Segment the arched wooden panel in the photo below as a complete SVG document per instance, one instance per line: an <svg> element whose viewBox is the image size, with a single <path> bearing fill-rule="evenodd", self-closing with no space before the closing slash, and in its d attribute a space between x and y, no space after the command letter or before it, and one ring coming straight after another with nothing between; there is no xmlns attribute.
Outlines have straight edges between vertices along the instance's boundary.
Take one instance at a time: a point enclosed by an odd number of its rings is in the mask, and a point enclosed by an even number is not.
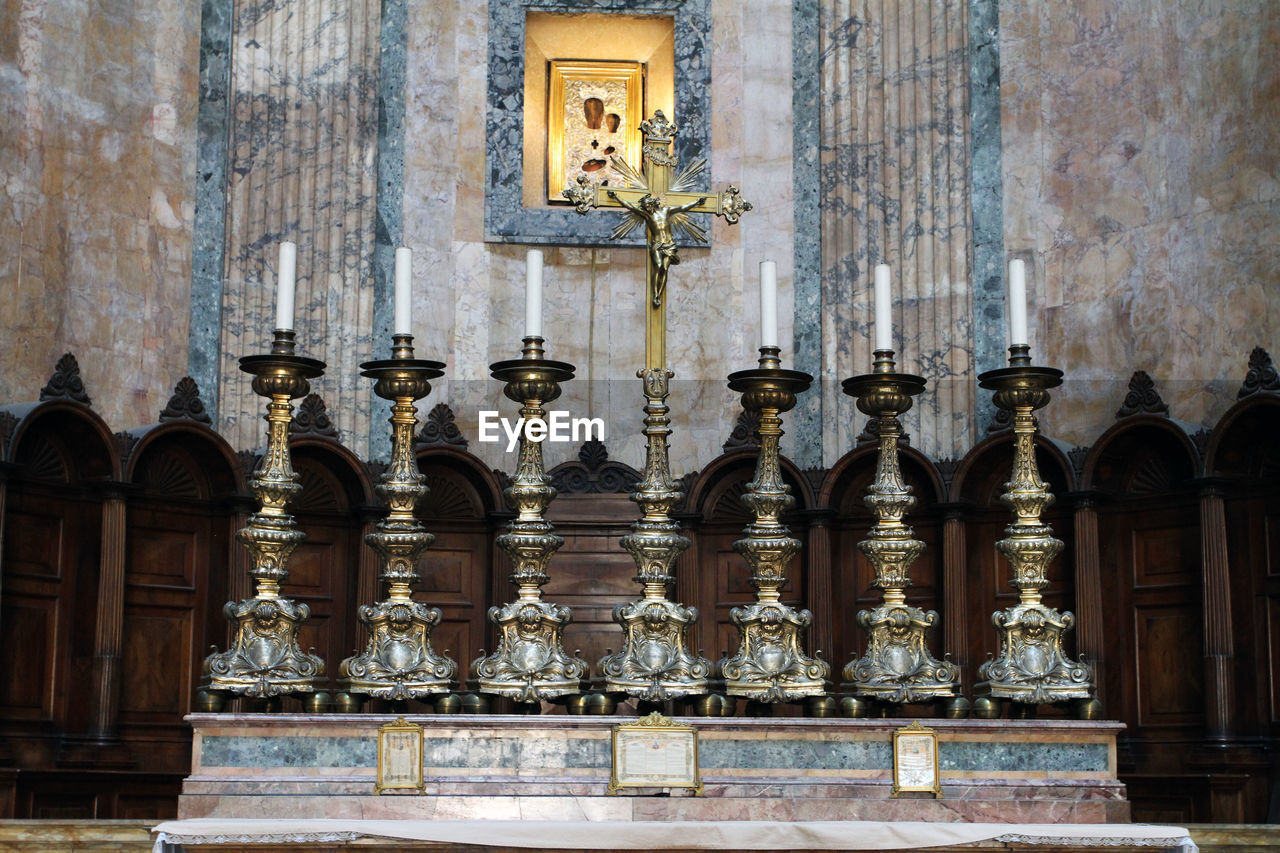
<svg viewBox="0 0 1280 853"><path fill-rule="evenodd" d="M361 558L363 525L355 510L365 503L366 488L350 457L336 443L318 440L293 443L293 464L303 489L289 508L307 538L294 552L288 565L290 576L282 589L285 595L309 606L311 613L299 632L299 646L324 658L329 686L335 690L338 664L356 651L356 621L358 574Z"/></svg>
<svg viewBox="0 0 1280 853"><path fill-rule="evenodd" d="M226 625L220 609L227 596L227 578L232 544L232 520L228 503L236 488L229 449L208 430L180 425L156 430L160 435L145 437L132 458L132 480L137 489L129 498L126 514L126 547L121 656L120 736L146 753L156 771L183 772L189 766L190 731L181 718L190 710L200 666L210 644L225 647Z"/></svg>
<svg viewBox="0 0 1280 853"><path fill-rule="evenodd" d="M1124 720L1129 726L1124 738L1139 757L1139 768L1145 766L1141 755L1155 746L1199 738L1205 719L1200 515L1197 496L1191 483L1198 465L1184 433L1165 418L1138 418L1120 423L1098 441L1085 464L1085 484L1105 496L1098 509L1099 549L1103 599L1116 618L1106 626L1104 688L1108 715Z"/></svg>
<svg viewBox="0 0 1280 853"><path fill-rule="evenodd" d="M102 423L90 412L68 404L54 403L30 412L15 435L11 458L16 467L9 477L6 505L0 631L0 647L9 650L5 672L0 677L0 731L11 737L26 738L24 749L50 756L57 743L42 739L62 731L84 731L88 725L98 575L101 551L102 507L100 496L90 489L90 482L112 476L116 469Z"/></svg>
<svg viewBox="0 0 1280 853"><path fill-rule="evenodd" d="M1261 393L1236 405L1221 419L1212 436L1207 455L1207 473L1222 484L1227 541L1227 560L1231 581L1232 620L1235 631L1236 682L1242 689L1238 702L1237 731L1242 734L1280 736L1280 395Z"/></svg>
<svg viewBox="0 0 1280 853"><path fill-rule="evenodd" d="M486 615L490 600L490 577L492 560L493 536L488 519L491 501L491 489L469 460L458 460L454 454L438 454L426 452L417 459L429 493L418 503L417 516L435 540L422 556L417 570L421 580L415 598L441 609L442 620L432 633L432 647L458 662L458 679L466 680L470 663L486 645Z"/></svg>

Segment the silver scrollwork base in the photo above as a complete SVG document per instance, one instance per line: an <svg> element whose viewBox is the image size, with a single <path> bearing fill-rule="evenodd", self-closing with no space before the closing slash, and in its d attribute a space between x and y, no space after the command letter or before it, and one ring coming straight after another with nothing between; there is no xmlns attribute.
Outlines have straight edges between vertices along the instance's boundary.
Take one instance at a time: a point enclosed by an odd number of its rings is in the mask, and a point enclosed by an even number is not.
<svg viewBox="0 0 1280 853"><path fill-rule="evenodd" d="M644 701L654 702L708 692L713 666L710 661L688 651L688 633L697 620L696 609L661 599L642 599L615 608L612 619L623 628L624 635L622 651L602 657L598 665L605 678L605 690L609 692L625 692Z"/></svg>
<svg viewBox="0 0 1280 853"><path fill-rule="evenodd" d="M859 611L856 621L869 637L866 654L846 665L843 671L845 682L851 682L855 695L890 703L917 703L955 697L958 669L951 661L939 661L932 656L925 643L927 634L937 620L937 612L897 603L881 605L870 611Z"/></svg>
<svg viewBox="0 0 1280 853"><path fill-rule="evenodd" d="M491 608L487 617L499 632L498 647L494 654L477 659L472 666L477 686L482 692L511 697L518 702L530 703L580 692L588 670L586 662L565 652L562 643L564 629L571 621L570 608L537 599L526 599Z"/></svg>
<svg viewBox="0 0 1280 853"><path fill-rule="evenodd" d="M288 599L255 597L237 602L228 602L223 609L224 618L236 625L235 639L228 651L211 653L203 663L202 687L211 691L225 691L256 698L268 698L291 693L309 693L317 689L324 676L324 661L317 656L302 651L297 642L297 629L308 618L310 611L306 604L294 602Z"/></svg>
<svg viewBox="0 0 1280 853"><path fill-rule="evenodd" d="M1045 704L1092 697L1093 667L1082 661L1073 661L1066 657L1063 648L1064 635L1074 627L1075 619L1072 613L1059 611L1041 604L1019 604L1007 610L994 612L992 620L1000 637L1000 655L979 667L975 692L1027 704Z"/></svg>
<svg viewBox="0 0 1280 853"><path fill-rule="evenodd" d="M806 655L801 647L802 637L812 623L812 614L807 610L799 610L778 602L758 602L731 610L730 620L738 629L741 642L737 654L721 662L720 667L727 695L768 703L788 702L825 693L829 666L825 661Z"/></svg>
<svg viewBox="0 0 1280 853"><path fill-rule="evenodd" d="M350 692L390 700L421 698L450 691L457 667L454 661L435 652L430 643L431 632L442 620L441 610L412 600L388 600L358 608L358 618L370 629L370 638L365 653L344 660L339 667L340 684Z"/></svg>

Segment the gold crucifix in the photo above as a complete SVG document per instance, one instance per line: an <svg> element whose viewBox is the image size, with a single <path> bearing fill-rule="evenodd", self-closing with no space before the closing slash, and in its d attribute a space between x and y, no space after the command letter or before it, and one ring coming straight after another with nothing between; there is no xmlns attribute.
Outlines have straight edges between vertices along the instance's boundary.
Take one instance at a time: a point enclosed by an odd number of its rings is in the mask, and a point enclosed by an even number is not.
<svg viewBox="0 0 1280 853"><path fill-rule="evenodd" d="M646 318L646 368L665 368L665 294L670 266L680 263L674 234L678 231L699 242L707 242L706 231L691 219L690 213L709 213L722 216L731 224L753 206L742 198L736 185L719 194L699 192L692 188L693 181L707 168L705 159L698 159L672 181L671 174L678 161L669 148L679 128L669 122L661 110L657 110L652 118L641 123L643 174L638 173L616 155L611 157L613 168L627 179L628 187L612 187L592 184L586 175L579 175L576 186L565 189L561 195L573 202L578 213L583 214L596 207L621 207L629 212L610 235L614 239L623 238L641 222L645 224L648 250Z"/></svg>

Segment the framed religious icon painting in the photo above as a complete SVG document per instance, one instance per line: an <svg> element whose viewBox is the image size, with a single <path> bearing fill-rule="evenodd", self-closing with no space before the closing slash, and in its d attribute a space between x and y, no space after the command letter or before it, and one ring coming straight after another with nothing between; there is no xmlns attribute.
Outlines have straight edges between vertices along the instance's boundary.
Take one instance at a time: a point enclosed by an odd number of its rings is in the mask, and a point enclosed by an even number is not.
<svg viewBox="0 0 1280 853"><path fill-rule="evenodd" d="M899 793L910 791L930 792L941 799L942 793L940 781L938 743L936 730L924 728L918 720L907 726L893 731L893 777L892 796L896 797Z"/></svg>
<svg viewBox="0 0 1280 853"><path fill-rule="evenodd" d="M631 61L573 60L553 60L549 62L548 103L548 147L547 190L549 201L564 201L561 192L583 175L594 184L626 186L627 182L615 164L615 158L638 172L641 167L641 133L639 125L644 116L644 63Z"/></svg>
<svg viewBox="0 0 1280 853"><path fill-rule="evenodd" d="M680 724L656 712L634 722L612 727L612 770L608 793L615 794L623 787L692 788L695 795L701 794L702 788L699 772L697 731L693 726Z"/></svg>
<svg viewBox="0 0 1280 853"><path fill-rule="evenodd" d="M423 766L423 728L400 717L393 722L379 727L377 737L377 775L375 793L380 795L389 790L411 790L421 793L424 789Z"/></svg>

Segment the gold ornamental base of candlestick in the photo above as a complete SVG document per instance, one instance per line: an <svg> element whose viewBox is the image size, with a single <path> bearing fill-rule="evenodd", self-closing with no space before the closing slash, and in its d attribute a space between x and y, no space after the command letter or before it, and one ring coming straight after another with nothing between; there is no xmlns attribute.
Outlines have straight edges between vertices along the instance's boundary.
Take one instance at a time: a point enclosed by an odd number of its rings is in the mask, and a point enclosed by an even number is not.
<svg viewBox="0 0 1280 853"><path fill-rule="evenodd" d="M430 380L443 375L443 363L413 358L412 336L395 335L392 359L362 363L362 375L375 380L375 394L392 402L392 457L377 491L388 504L389 514L365 540L379 555L382 568L380 579L388 585L388 599L358 608L358 619L368 628L369 638L364 653L344 659L339 667L339 684L347 693L393 700L416 699L451 691L458 664L433 649L430 635L443 618L440 609L412 600L411 585L417 581L416 567L422 554L434 540L414 515L417 502L428 492L412 452L418 417L414 401L430 394Z"/></svg>
<svg viewBox="0 0 1280 853"><path fill-rule="evenodd" d="M474 661L471 669L481 692L507 696L523 703L532 703L581 692L589 668L586 662L565 652L562 633L571 620L571 609L542 600L541 587L548 582L547 566L564 541L543 517L556 492L545 473L541 442L531 440L521 431L518 470L504 494L518 515L495 541L510 557L514 567L511 579L518 591L516 601L490 608L487 618L498 628L497 651ZM525 337L523 358L491 364L491 376L505 383L505 396L521 404L520 414L526 423L546 420L545 405L560 396L560 384L573 378L573 365L543 358L542 337Z"/></svg>
<svg viewBox="0 0 1280 853"><path fill-rule="evenodd" d="M898 442L902 431L897 417L911 408L912 397L924 390L925 380L918 376L894 372L893 351L877 350L873 373L850 378L843 383L843 391L856 399L860 411L879 420L879 443L876 476L864 500L877 519L869 535L857 545L876 571L872 586L883 590L882 604L872 610L858 612L857 621L868 637L867 653L846 665L842 673L847 687L857 696L887 703L916 703L955 697L959 673L953 662L934 659L927 646L927 635L938 619L935 611L926 611L905 602L905 590L910 586L909 567L925 546L902 520L916 501L902 476L899 464Z"/></svg>
<svg viewBox="0 0 1280 853"><path fill-rule="evenodd" d="M670 474L667 440L670 430L665 401L673 372L662 368L647 368L637 373L643 382L646 399L644 432L648 444L644 477L631 497L644 513L620 543L632 556L639 568L634 580L644 588L641 600L615 607L613 619L623 630L622 650L602 657L598 665L607 692L625 693L651 703L708 692L714 664L689 650L689 633L697 619L696 609L668 600L667 588L675 583L674 569L677 559L690 543L669 514L682 497Z"/></svg>
<svg viewBox="0 0 1280 853"><path fill-rule="evenodd" d="M745 528L745 537L733 543L736 551L744 557L751 569L750 581L757 592L755 603L731 609L730 619L740 632L738 653L718 663L727 695L765 703L789 702L825 694L830 665L803 652L802 640L813 619L809 610L798 610L780 601L781 588L786 584L786 568L802 546L799 540L792 538L779 516L795 501L780 474L779 443L782 435L780 414L794 408L797 394L808 388L813 378L805 373L780 368L777 347L761 347L760 367L730 374L728 387L743 394L743 410L760 413L757 435L759 442L756 473L741 501L755 513L755 520Z"/></svg>
<svg viewBox="0 0 1280 853"><path fill-rule="evenodd" d="M241 370L254 375L253 390L269 400L266 418L268 424L267 449L249 484L261 507L235 536L251 554L249 574L256 582L256 595L239 602L227 602L222 613L236 627L233 642L226 652L213 652L203 661L201 687L206 691L266 698L292 693L312 693L324 677L324 662L316 655L302 651L297 642L298 629L310 614L308 606L280 596L280 587L289 575L285 567L293 551L306 538L285 509L301 488L291 462L287 436L293 410L291 400L309 394L309 379L323 375L323 362L295 355L295 338L293 330L276 330L271 354L241 357Z"/></svg>
<svg viewBox="0 0 1280 853"><path fill-rule="evenodd" d="M1014 510L1015 518L997 547L1012 567L1012 585L1020 591L1020 603L991 616L999 638L999 654L979 667L975 693L1025 704L1053 703L1093 697L1093 668L1082 661L1068 660L1063 649L1064 638L1076 620L1070 612L1060 612L1041 603L1041 590L1048 585L1047 567L1063 548L1063 542L1053 537L1051 527L1041 521L1041 514L1054 500L1047 483L1041 480L1035 456L1034 438L1037 428L1033 412L1049 403L1048 390L1061 384L1062 371L1032 365L1026 345L1011 347L1010 367L986 372L979 376L981 387L995 391L994 402L999 409L1012 412L1015 449L1012 477L1000 499Z"/></svg>

